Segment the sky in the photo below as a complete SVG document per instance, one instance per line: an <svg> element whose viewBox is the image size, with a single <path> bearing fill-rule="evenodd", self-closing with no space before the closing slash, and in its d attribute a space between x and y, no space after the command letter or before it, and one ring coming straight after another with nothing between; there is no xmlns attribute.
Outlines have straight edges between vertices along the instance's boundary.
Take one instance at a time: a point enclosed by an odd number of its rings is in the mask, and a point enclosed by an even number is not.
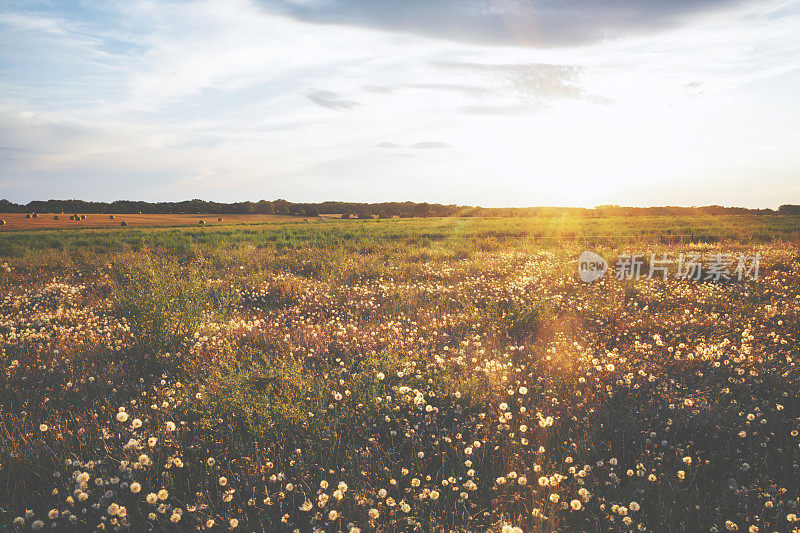
<svg viewBox="0 0 800 533"><path fill-rule="evenodd" d="M347 201L418 201L481 206L719 205L773 208L800 198L800 0L638 0L232 0L0 1L0 197L17 202L52 199L175 201L196 198L225 202L283 198L292 202Z"/></svg>

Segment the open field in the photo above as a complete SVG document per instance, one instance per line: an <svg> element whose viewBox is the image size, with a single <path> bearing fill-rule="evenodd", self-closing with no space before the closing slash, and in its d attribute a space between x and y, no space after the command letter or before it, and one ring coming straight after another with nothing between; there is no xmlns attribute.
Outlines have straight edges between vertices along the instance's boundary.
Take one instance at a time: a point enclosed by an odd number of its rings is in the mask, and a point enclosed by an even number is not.
<svg viewBox="0 0 800 533"><path fill-rule="evenodd" d="M252 224L178 228L104 228L69 231L11 231L0 236L0 529L78 531L498 531L515 527L528 531L796 531L800 526L800 243L800 216L741 216L697 217L341 220L315 224L279 219ZM620 256L631 253L673 257L698 253L708 265L718 253L761 257L759 271L737 278L731 258L729 279L680 279L672 263L666 279L615 279L613 269ZM577 256L587 248L602 254L613 268L608 277L587 285L577 278Z"/></svg>
<svg viewBox="0 0 800 533"><path fill-rule="evenodd" d="M113 215L96 213L36 213L37 217L33 218L31 213L0 213L0 220L4 220L5 224L0 227L0 232L26 230L75 229L120 227L123 222L129 226L165 226L170 227L193 226L199 225L202 220L204 224L213 225L252 224L271 222L284 221L298 222L298 217L294 216L266 215L224 215L210 214L194 215L172 214L117 214ZM81 215L86 218L69 219L76 214Z"/></svg>
<svg viewBox="0 0 800 533"><path fill-rule="evenodd" d="M585 218L581 217L503 218L446 218L371 220L330 220L319 223L304 222L302 218L270 216L266 222L247 224L249 215L243 215L240 224L230 219L204 227L172 228L102 228L80 231L12 231L0 234L0 257L13 257L59 251L106 253L128 249L156 248L173 252L182 250L250 247L283 249L304 247L361 250L379 243L386 245L412 244L426 246L443 240L445 247L462 246L469 242L477 244L549 245L560 243L575 243L600 246L617 246L625 243L672 244L733 241L747 243L778 241L798 242L800 238L800 216L742 215L674 217L662 216Z"/></svg>

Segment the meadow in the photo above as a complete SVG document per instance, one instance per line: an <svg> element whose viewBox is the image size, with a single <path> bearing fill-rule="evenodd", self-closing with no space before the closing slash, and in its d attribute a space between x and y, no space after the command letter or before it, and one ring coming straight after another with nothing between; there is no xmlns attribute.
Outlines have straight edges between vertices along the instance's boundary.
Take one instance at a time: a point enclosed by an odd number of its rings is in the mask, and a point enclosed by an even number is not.
<svg viewBox="0 0 800 533"><path fill-rule="evenodd" d="M237 220L201 227L141 227L1 232L0 240L0 529L14 531L421 531L750 531L800 531L800 349L800 216L729 215L680 217L455 218L305 221L301 219ZM732 262L728 277L692 279L675 276L676 263L665 278L616 279L614 264L630 253L661 256L735 254L760 257L759 270L737 279ZM577 276L578 255L586 249L600 253L612 268L605 278L585 284Z"/></svg>

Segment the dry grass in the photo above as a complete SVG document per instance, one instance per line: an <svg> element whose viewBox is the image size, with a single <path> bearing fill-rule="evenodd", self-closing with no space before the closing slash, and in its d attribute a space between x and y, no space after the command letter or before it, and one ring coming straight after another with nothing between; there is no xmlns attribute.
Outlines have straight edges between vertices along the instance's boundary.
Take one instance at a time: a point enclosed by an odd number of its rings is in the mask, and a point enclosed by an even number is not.
<svg viewBox="0 0 800 533"><path fill-rule="evenodd" d="M0 232L26 230L78 229L116 227L120 227L122 221L126 221L128 226L149 226L174 227L200 225L200 220L205 220L205 225L224 225L247 224L302 220L304 217L277 215L248 215L230 214L222 215L223 221L216 220L220 215L199 214L195 215L171 214L115 214L115 219L111 219L109 214L85 214L86 218L82 220L70 220L70 215L75 213L39 213L39 218L26 218L26 213L2 213L0 218L6 221L6 225L0 226ZM58 220L54 220L54 216L58 216Z"/></svg>

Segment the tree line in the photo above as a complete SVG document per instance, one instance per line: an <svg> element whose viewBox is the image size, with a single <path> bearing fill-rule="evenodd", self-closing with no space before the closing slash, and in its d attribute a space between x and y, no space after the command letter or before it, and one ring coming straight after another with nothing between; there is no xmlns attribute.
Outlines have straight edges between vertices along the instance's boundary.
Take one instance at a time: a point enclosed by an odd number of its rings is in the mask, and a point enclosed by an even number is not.
<svg viewBox="0 0 800 533"><path fill-rule="evenodd" d="M79 200L60 200L32 201L26 204L17 204L4 199L0 203L0 213L97 213L120 214L142 213L151 214L269 214L311 217L336 214L356 218L425 217L476 217L481 216L510 217L576 215L589 217L593 216L702 215L751 214L773 214L800 215L800 205L785 204L777 210L767 209L752 209L714 205L699 207L666 206L660 207L627 207L615 205L604 205L593 208L539 207L491 208L450 204L403 202L362 203L330 201L318 203L295 203L280 199L272 201L265 200L225 203L196 199L177 202L151 202L122 200L111 202L94 202Z"/></svg>

